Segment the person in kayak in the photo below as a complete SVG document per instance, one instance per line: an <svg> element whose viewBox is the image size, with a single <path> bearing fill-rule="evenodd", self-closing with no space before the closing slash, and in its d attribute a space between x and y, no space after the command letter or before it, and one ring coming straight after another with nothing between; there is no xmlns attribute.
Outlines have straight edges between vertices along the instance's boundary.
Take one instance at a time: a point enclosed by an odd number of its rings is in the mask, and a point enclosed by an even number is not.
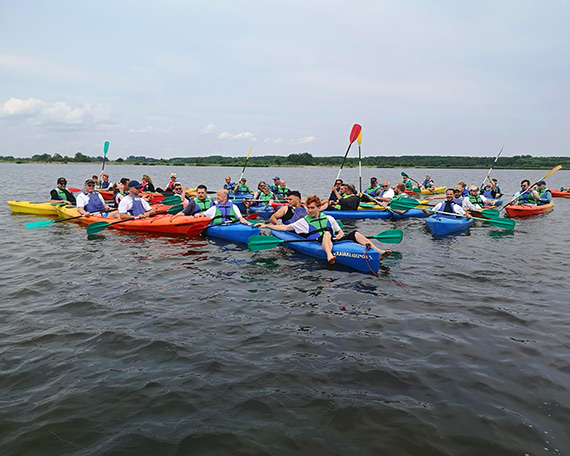
<svg viewBox="0 0 570 456"><path fill-rule="evenodd" d="M209 217L212 219L209 225L214 225L237 222L238 221L244 224L251 226L251 223L243 217L238 207L235 205L228 199L229 193L227 189L221 189L217 191L216 199L216 203L204 212L199 212L194 215L197 217Z"/></svg>
<svg viewBox="0 0 570 456"><path fill-rule="evenodd" d="M413 187L413 183L412 182L407 174L402 174L403 179L402 182L403 183L404 183L406 191L407 190L412 190Z"/></svg>
<svg viewBox="0 0 570 456"><path fill-rule="evenodd" d="M287 195L288 195L289 191L288 187L286 185L285 180L281 179L280 180L276 192L274 192L274 198L278 200L285 200Z"/></svg>
<svg viewBox="0 0 570 456"><path fill-rule="evenodd" d="M148 202L139 196L142 190L142 184L135 180L130 180L128 186L129 190L129 194L120 201L118 208L119 217L122 219L127 219L133 217L137 219L149 217L151 215L156 211L150 206Z"/></svg>
<svg viewBox="0 0 570 456"><path fill-rule="evenodd" d="M537 182L537 188L536 190L539 196L538 205L542 205L550 203L552 200L552 195L550 191L546 186L546 182L544 180L540 180L542 181Z"/></svg>
<svg viewBox="0 0 570 456"><path fill-rule="evenodd" d="M57 178L57 184L55 189L51 190L50 195L52 205L53 204L61 203L63 202L69 204L76 205L76 199L74 195L66 188L67 184L67 180L63 177Z"/></svg>
<svg viewBox="0 0 570 456"><path fill-rule="evenodd" d="M329 203L332 204L336 204L338 200L337 194L340 194L340 190L343 183L343 179L336 179L335 184L331 190L331 193L328 199Z"/></svg>
<svg viewBox="0 0 570 456"><path fill-rule="evenodd" d="M86 179L84 186L84 190L77 196L76 203L78 211L81 215L90 216L88 215L98 214L102 212L109 211L110 207L105 202L101 194L95 190L95 181L92 179Z"/></svg>
<svg viewBox="0 0 570 456"><path fill-rule="evenodd" d="M226 176L225 178L225 182L222 188L228 190L229 193L233 193L236 186L236 184L231 180L230 176Z"/></svg>
<svg viewBox="0 0 570 456"><path fill-rule="evenodd" d="M168 190L173 191L173 188L175 184L177 181L177 174L173 172L170 176L170 181L165 188L165 190Z"/></svg>
<svg viewBox="0 0 570 456"><path fill-rule="evenodd" d="M257 227L264 228L268 228L279 231L293 231L302 237L320 242L322 247L326 254L328 263L334 264L336 259L332 252L333 242L344 240L349 240L376 250L380 253L380 258L382 259L391 254L391 250L382 250L373 245L371 241L357 231L353 231L345 235L335 219L333 217L320 213L320 208L323 204L315 194L306 198L306 208L308 215L291 224L274 225L270 224L256 224Z"/></svg>
<svg viewBox="0 0 570 456"><path fill-rule="evenodd" d="M425 178L420 187L427 190L434 191L435 191L435 187L436 189L434 182L431 178L430 175L426 175Z"/></svg>
<svg viewBox="0 0 570 456"><path fill-rule="evenodd" d="M330 204L330 201L323 202L325 210L334 210L353 211L357 210L360 204L360 200L356 193L356 189L353 183L343 183L340 189L340 193L333 187L336 196L338 200L336 204Z"/></svg>
<svg viewBox="0 0 570 456"><path fill-rule="evenodd" d="M378 181L376 177L372 177L370 180L370 185L366 188L367 189L363 192L371 196L374 196L377 192L381 190L381 188L378 183Z"/></svg>
<svg viewBox="0 0 570 456"><path fill-rule="evenodd" d="M280 184L280 180L281 180L279 176L275 176L273 179L273 184L269 186L271 191L275 196L275 194L278 190Z"/></svg>
<svg viewBox="0 0 570 456"><path fill-rule="evenodd" d="M267 206L273 204L274 200L273 201L274 196L273 192L270 190L270 186L264 185L259 193L257 198L251 203L251 206ZM249 207L246 203L244 199L244 206Z"/></svg>
<svg viewBox="0 0 570 456"><path fill-rule="evenodd" d="M283 224L288 225L293 223L307 215L306 207L301 205L301 194L297 191L290 191L288 196L286 198L288 205L281 206L278 210L273 213L270 218L270 222L275 225L281 225Z"/></svg>
<svg viewBox="0 0 570 456"><path fill-rule="evenodd" d="M395 185L395 186L393 190L393 195L390 199L388 203L388 206L390 201L397 201L404 198L409 198L409 197L405 192L406 188L404 182L400 182ZM390 208L390 211L400 214L404 214L407 210L399 210Z"/></svg>
<svg viewBox="0 0 570 456"><path fill-rule="evenodd" d="M486 207L491 205L491 201L484 196L479 194L479 190L477 186L473 185L469 187L469 192L468 196L464 197L461 204L464 210L469 211L479 211Z"/></svg>
<svg viewBox="0 0 570 456"><path fill-rule="evenodd" d="M119 203L124 197L128 195L128 184L130 180L127 178L121 178L119 182L115 183L113 187L113 193L114 191L113 197L114 205L118 208Z"/></svg>
<svg viewBox="0 0 570 456"><path fill-rule="evenodd" d="M186 195L187 186L182 187L182 184L179 182L175 182L175 183L172 188L173 194L180 197L182 203L186 202L186 203L190 202L190 200Z"/></svg>
<svg viewBox="0 0 570 456"><path fill-rule="evenodd" d="M181 212L176 215L183 215L190 216L200 212L204 212L215 204L212 201L207 195L207 187L201 183L196 189L196 197L188 202L188 203Z"/></svg>
<svg viewBox="0 0 570 456"><path fill-rule="evenodd" d="M142 175L141 190L143 192L148 192L152 193L155 192L155 187L151 178L149 175L144 174Z"/></svg>
<svg viewBox="0 0 570 456"><path fill-rule="evenodd" d="M251 192L250 188L246 185L247 180L246 178L242 178L234 189L234 194L235 198L242 197L247 194L251 194Z"/></svg>
<svg viewBox="0 0 570 456"><path fill-rule="evenodd" d="M426 214L431 214L453 216L464 216L467 218L471 218L470 214L466 213L461 204L455 203L454 189L448 187L445 194L446 198L443 202L437 204L432 210L422 209Z"/></svg>
<svg viewBox="0 0 570 456"><path fill-rule="evenodd" d="M395 195L395 190L390 187L390 183L387 181L383 181L380 187L376 192L374 196L376 200L384 203L388 203ZM405 185L404 188L405 191Z"/></svg>
<svg viewBox="0 0 570 456"><path fill-rule="evenodd" d="M540 200L540 196L534 188L531 188L530 182L528 179L524 179L521 183L521 190L515 193L512 200L507 204L512 205L537 205L538 201Z"/></svg>

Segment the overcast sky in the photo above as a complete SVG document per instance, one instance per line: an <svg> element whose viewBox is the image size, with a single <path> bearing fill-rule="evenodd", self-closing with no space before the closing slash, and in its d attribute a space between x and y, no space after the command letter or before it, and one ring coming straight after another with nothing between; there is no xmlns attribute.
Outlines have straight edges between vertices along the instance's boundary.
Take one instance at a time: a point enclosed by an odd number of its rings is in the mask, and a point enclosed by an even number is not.
<svg viewBox="0 0 570 456"><path fill-rule="evenodd" d="M102 155L104 141L110 141L109 159L138 155L163 158L212 155L245 156L252 145L252 156L308 152L314 155L344 155L353 123L363 125L362 155L469 155L494 157L504 144L504 155L570 156L570 1L435 0L301 1L136 0L60 1L0 0L0 155L29 156L37 153Z"/></svg>

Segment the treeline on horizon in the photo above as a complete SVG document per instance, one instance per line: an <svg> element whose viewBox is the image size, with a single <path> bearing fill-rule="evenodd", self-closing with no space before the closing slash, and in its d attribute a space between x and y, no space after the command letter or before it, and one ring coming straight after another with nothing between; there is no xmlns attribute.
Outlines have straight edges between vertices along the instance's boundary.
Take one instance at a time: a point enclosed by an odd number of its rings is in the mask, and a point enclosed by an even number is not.
<svg viewBox="0 0 570 456"><path fill-rule="evenodd" d="M409 155L411 156L378 156L366 157L362 159L362 166L377 168L488 168L493 164L494 157L432 156ZM244 166L246 157L225 157L218 154L206 157L179 157L167 159L159 159L141 156L130 156L126 159L120 158L106 162L113 164L186 166ZM344 156L314 157L309 152L284 156L267 155L263 156L251 157L247 163L247 167L273 167L320 166L337 167L341 165ZM567 169L570 168L570 157L534 157L530 155L518 155L511 157L500 157L494 167L496 169L548 169L560 165ZM79 152L73 157L63 156L59 154L52 155L48 154L34 155L29 158L16 158L12 156L0 156L0 161L19 163L79 163L102 162L104 156L90 157ZM345 167L358 167L358 158L351 157L346 159Z"/></svg>

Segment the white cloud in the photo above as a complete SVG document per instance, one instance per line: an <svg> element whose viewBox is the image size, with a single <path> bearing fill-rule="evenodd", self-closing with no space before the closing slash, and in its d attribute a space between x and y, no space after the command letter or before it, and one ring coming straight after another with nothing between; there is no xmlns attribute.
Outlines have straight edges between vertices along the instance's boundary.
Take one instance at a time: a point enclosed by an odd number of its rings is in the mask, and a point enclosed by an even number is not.
<svg viewBox="0 0 570 456"><path fill-rule="evenodd" d="M270 138L266 138L264 141L264 143L277 144L282 143L282 138L281 137L274 139Z"/></svg>
<svg viewBox="0 0 570 456"><path fill-rule="evenodd" d="M0 111L0 116L11 120L15 122L24 122L32 125L41 126L53 126L73 129L90 128L95 128L103 126L116 125L117 121L113 119L110 108L104 105L97 105L85 104L80 107L73 108L63 101L58 101L51 104L39 99L31 98L25 100L12 97L2 104Z"/></svg>
<svg viewBox="0 0 570 456"><path fill-rule="evenodd" d="M242 132L237 134L233 134L229 132L225 131L217 135L217 139L226 139L230 140L243 139L248 139L252 141L256 141L256 139L253 133L249 132Z"/></svg>
<svg viewBox="0 0 570 456"><path fill-rule="evenodd" d="M129 129L128 133L130 134L137 133L170 133L172 130L172 128L165 128L167 129L158 128L150 126L148 126L142 129Z"/></svg>
<svg viewBox="0 0 570 456"><path fill-rule="evenodd" d="M297 145L310 143L315 141L316 139L316 137L312 136L306 136L308 137L303 137L295 140L291 140L290 145Z"/></svg>
<svg viewBox="0 0 570 456"><path fill-rule="evenodd" d="M202 133L207 134L208 134L212 133L215 127L215 125L211 123L210 122L203 130L202 128Z"/></svg>

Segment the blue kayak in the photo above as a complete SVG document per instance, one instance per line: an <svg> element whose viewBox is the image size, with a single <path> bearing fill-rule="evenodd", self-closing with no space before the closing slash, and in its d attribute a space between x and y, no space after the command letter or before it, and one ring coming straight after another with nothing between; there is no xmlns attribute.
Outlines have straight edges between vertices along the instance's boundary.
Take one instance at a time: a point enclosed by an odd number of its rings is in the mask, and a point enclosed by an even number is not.
<svg viewBox="0 0 570 456"><path fill-rule="evenodd" d="M269 218L275 212L274 208L270 205L264 205L262 206L250 206L249 211L252 213L256 213L260 216L265 218Z"/></svg>
<svg viewBox="0 0 570 456"><path fill-rule="evenodd" d="M470 228L474 220L463 217L456 218L444 215L430 215L426 220L426 225L434 235L446 235L452 233L463 232Z"/></svg>
<svg viewBox="0 0 570 456"><path fill-rule="evenodd" d="M387 210L366 210L360 210L346 211L342 210L322 211L323 214L332 216L336 219L356 220L357 219L386 219L390 218L391 213Z"/></svg>
<svg viewBox="0 0 570 456"><path fill-rule="evenodd" d="M203 233L207 235L228 241L235 242L240 242L247 243L250 236L260 234L260 229L241 223L230 223L228 224L213 225L206 228Z"/></svg>
<svg viewBox="0 0 570 456"><path fill-rule="evenodd" d="M352 241L342 241L334 242L332 251L336 258L336 263L347 266L360 272L369 273L373 272L377 274L380 264L380 253L374 249L370 249L366 253L366 247ZM326 255L318 241L308 241L293 232L272 230L272 234L276 237L285 241L294 240L304 240L301 242L291 242L284 244L289 247L304 254L326 261Z"/></svg>
<svg viewBox="0 0 570 456"><path fill-rule="evenodd" d="M430 214L427 214L420 209L414 208L406 211L402 214L395 212L391 212L390 214L390 218L393 219L416 218L426 218L430 216Z"/></svg>

